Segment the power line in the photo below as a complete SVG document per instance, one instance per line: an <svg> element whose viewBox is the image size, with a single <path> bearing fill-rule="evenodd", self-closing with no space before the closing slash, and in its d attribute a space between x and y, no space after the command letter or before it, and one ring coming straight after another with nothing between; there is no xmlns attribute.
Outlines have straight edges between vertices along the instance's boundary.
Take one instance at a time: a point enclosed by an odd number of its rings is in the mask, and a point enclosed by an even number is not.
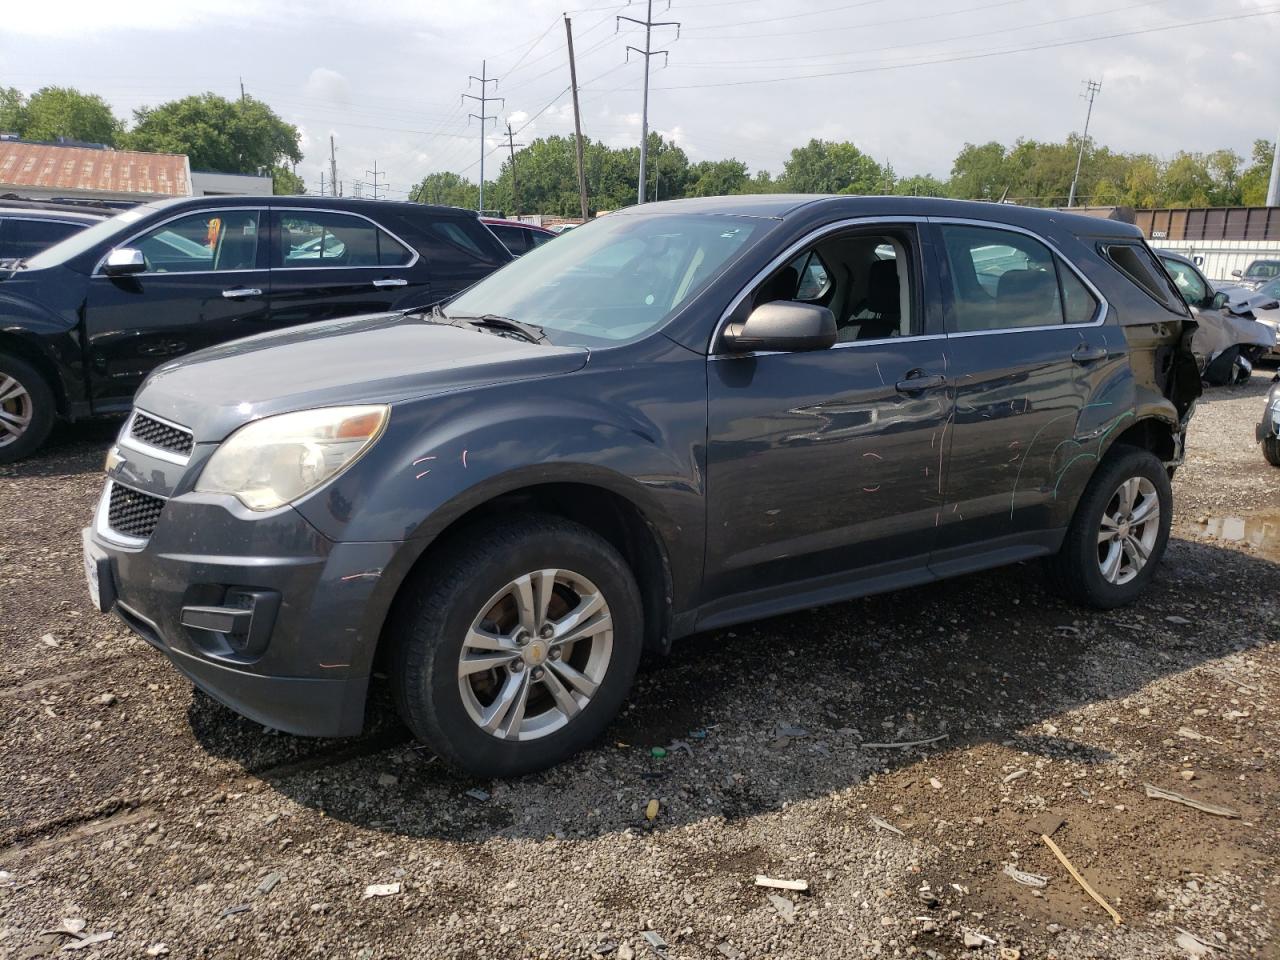
<svg viewBox="0 0 1280 960"><path fill-rule="evenodd" d="M1280 13L1280 7L1246 13L1223 16L1095 36L1077 38L998 50L984 51L854 69L788 76L735 81L675 85L654 88L660 90L675 90L747 86L872 73L926 66L978 60L1020 53L1073 46L1113 39L1118 39L1191 27L1248 19Z"/></svg>
<svg viewBox="0 0 1280 960"><path fill-rule="evenodd" d="M845 24L830 24L817 28L785 32L771 31L767 33L735 34L720 36L697 36L698 41L725 40L736 41L761 38L774 39L785 37L810 35L818 33L825 34L834 32L888 25L896 25L955 16L1025 3L1029 0L994 0L996 1L965 8L909 17L897 17L886 19Z"/></svg>
<svg viewBox="0 0 1280 960"><path fill-rule="evenodd" d="M645 27L645 45L643 50L632 45L626 45L627 59L633 51L644 58L644 86L638 186L638 204L644 204L646 197L646 170L647 150L650 59L660 54L667 58L668 50L652 50L652 28L657 27L675 27L677 32L675 39L679 39L680 23L675 21L653 21L652 16L653 0L647 0L647 12L644 20L619 15L615 18L619 26L623 20Z"/></svg>
<svg viewBox="0 0 1280 960"><path fill-rule="evenodd" d="M785 15L747 20L740 20L731 25L736 27L761 23L768 23L798 19L813 16L824 15L838 11L868 6L888 2L888 0L857 0L857 2L845 3L835 6ZM720 24L704 27L690 27L689 32L694 33L701 30L713 30L719 28Z"/></svg>
<svg viewBox="0 0 1280 960"><path fill-rule="evenodd" d="M373 165L373 170L365 170L366 176L372 176L372 180L365 183L372 188L374 200L383 199L379 194L379 190L386 190L387 184L378 182L380 177L385 180L386 174L378 171L376 159Z"/></svg>
<svg viewBox="0 0 1280 960"><path fill-rule="evenodd" d="M1068 208L1073 207L1075 203L1076 192L1084 153L1088 140L1088 131L1094 99L1102 86L1101 82L1090 79L1086 83L1086 91L1082 96L1088 100L1087 112L1074 175L1071 184L1067 204Z"/></svg>

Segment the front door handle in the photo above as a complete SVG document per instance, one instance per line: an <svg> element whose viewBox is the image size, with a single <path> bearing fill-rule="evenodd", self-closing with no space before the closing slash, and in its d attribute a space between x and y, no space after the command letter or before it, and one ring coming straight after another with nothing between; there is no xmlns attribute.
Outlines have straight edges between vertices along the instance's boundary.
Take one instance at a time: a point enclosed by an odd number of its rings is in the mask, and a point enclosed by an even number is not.
<svg viewBox="0 0 1280 960"><path fill-rule="evenodd" d="M231 288L222 291L222 296L227 299L241 299L239 298L262 296L263 290L256 288Z"/></svg>
<svg viewBox="0 0 1280 960"><path fill-rule="evenodd" d="M1107 348L1082 343L1074 349L1071 355L1073 362L1080 364L1086 364L1096 362L1107 358L1109 354Z"/></svg>
<svg viewBox="0 0 1280 960"><path fill-rule="evenodd" d="M372 285L376 288L381 288L402 287L408 285L408 281L403 278L390 278L386 279L380 279L372 281Z"/></svg>
<svg viewBox="0 0 1280 960"><path fill-rule="evenodd" d="M898 392L909 396L914 396L929 390L943 387L946 383L946 377L942 375L924 375L913 370L906 378L897 382L894 386Z"/></svg>

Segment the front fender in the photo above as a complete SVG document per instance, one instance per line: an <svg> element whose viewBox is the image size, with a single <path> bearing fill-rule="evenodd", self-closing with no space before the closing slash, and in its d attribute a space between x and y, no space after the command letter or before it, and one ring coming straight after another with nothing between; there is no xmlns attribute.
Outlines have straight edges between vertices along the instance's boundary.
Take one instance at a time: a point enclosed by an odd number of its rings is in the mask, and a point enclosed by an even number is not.
<svg viewBox="0 0 1280 960"><path fill-rule="evenodd" d="M1267 395L1261 419L1257 425L1255 435L1258 443L1266 439L1280 439L1280 375L1278 375L1272 385Z"/></svg>
<svg viewBox="0 0 1280 960"><path fill-rule="evenodd" d="M8 349L37 363L48 375L61 405L84 400L81 347L76 324L44 306L26 298L9 293L0 288L0 350Z"/></svg>

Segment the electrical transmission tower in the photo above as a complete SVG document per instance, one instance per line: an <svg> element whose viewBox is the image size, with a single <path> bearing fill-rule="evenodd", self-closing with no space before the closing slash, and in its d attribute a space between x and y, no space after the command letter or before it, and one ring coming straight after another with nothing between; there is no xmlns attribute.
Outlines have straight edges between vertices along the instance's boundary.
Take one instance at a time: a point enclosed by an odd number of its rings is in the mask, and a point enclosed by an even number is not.
<svg viewBox="0 0 1280 960"><path fill-rule="evenodd" d="M520 207L518 187L516 173L516 168L515 149L518 147L525 147L524 143L516 143L514 140L514 135L509 121L506 125L508 145L510 153L512 183L513 205L515 213L520 213Z"/></svg>
<svg viewBox="0 0 1280 960"><path fill-rule="evenodd" d="M364 183L372 188L372 198L376 200L385 198L385 192L388 186L385 182L379 184L379 177L382 177L384 181L386 176L385 172L380 173L377 168L377 164L375 160L372 170L366 170L366 176L370 176L372 179ZM380 189L384 192L381 196L379 193Z"/></svg>
<svg viewBox="0 0 1280 960"><path fill-rule="evenodd" d="M468 117L477 119L480 124L480 163L478 211L483 212L484 179L484 165L486 150L485 125L488 120L497 120L496 115L487 115L487 102L501 101L505 108L505 100L501 97L490 97L487 93L488 83L498 84L498 78L487 78L487 61L482 61L482 74L478 77L473 75L469 77L468 90L472 81L480 82L480 95L466 93L462 94L463 102L468 98L479 102L480 114L471 113Z"/></svg>
<svg viewBox="0 0 1280 960"><path fill-rule="evenodd" d="M652 21L653 0L646 0L647 12L644 20L620 15L616 17L616 27L620 29L620 23L624 20L645 28L645 46L643 50L629 44L626 48L628 61L630 52L635 52L644 58L644 86L642 116L642 137L640 147L640 164L638 184L638 203L644 204L646 197L646 174L650 61L652 57L660 54L664 56L664 66L668 57L669 50L653 50L651 44L651 34L654 27L675 27L677 40L681 23L674 21Z"/></svg>
<svg viewBox="0 0 1280 960"><path fill-rule="evenodd" d="M1079 149L1077 163L1071 186L1067 206L1074 207L1083 156L1088 140L1088 131L1093 103L1096 96L1101 89L1102 83L1099 81L1087 80L1086 89L1081 95L1088 103L1086 119Z"/></svg>

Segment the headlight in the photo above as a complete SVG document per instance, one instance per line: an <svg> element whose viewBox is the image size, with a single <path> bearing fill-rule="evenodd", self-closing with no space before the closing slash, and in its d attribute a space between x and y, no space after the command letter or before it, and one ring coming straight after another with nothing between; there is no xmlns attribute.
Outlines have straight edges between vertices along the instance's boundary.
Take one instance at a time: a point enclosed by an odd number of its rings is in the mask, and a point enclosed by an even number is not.
<svg viewBox="0 0 1280 960"><path fill-rule="evenodd" d="M246 507L258 512L273 509L297 499L346 469L380 437L390 410L385 404L323 408L267 417L241 427L217 449L202 472L195 491L235 495Z"/></svg>

